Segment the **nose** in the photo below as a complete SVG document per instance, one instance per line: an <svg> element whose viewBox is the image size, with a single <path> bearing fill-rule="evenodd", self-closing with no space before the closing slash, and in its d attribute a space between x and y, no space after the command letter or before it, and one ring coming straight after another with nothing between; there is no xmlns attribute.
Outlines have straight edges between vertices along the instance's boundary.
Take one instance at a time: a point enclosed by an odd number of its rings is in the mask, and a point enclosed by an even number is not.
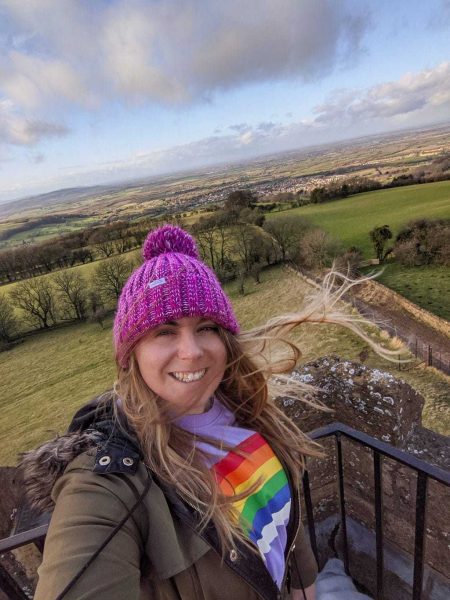
<svg viewBox="0 0 450 600"><path fill-rule="evenodd" d="M191 332L185 332L180 336L179 341L177 352L180 359L185 360L195 360L201 358L203 355L203 349L199 341L195 335Z"/></svg>

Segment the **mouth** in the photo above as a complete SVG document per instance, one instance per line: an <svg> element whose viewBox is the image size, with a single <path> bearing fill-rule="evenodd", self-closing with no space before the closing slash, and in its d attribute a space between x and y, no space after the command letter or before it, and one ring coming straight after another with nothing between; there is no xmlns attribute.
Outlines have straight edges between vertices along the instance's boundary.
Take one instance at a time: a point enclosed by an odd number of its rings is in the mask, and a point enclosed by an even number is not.
<svg viewBox="0 0 450 600"><path fill-rule="evenodd" d="M205 374L207 369L203 369L196 371L189 371L171 372L170 375L175 379L180 382L187 383L198 381L203 378Z"/></svg>

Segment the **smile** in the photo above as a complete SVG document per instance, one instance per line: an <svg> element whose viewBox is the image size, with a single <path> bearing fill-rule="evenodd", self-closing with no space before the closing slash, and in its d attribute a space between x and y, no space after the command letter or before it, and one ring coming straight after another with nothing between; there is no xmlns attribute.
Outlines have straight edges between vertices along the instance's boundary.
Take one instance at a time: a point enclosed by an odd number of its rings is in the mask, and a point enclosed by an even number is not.
<svg viewBox="0 0 450 600"><path fill-rule="evenodd" d="M182 382L187 383L200 380L206 373L206 369L201 369L203 370L188 372L173 372L169 374L178 381Z"/></svg>

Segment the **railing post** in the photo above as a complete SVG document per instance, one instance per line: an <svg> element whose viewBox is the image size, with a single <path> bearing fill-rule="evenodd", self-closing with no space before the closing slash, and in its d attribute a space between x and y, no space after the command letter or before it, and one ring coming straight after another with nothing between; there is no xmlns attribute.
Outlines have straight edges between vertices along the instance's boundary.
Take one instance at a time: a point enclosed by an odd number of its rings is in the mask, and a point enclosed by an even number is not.
<svg viewBox="0 0 450 600"><path fill-rule="evenodd" d="M376 579L377 583L376 592L376 600L383 600L383 581L384 567L383 544L383 516L382 493L382 463L380 453L373 449L374 467L374 479L375 501L375 514L376 536Z"/></svg>
<svg viewBox="0 0 450 600"><path fill-rule="evenodd" d="M307 516L308 528L311 547L317 562L318 562L318 554L314 520L312 503L310 489L309 479L309 475L306 469L303 476L303 483L304 497Z"/></svg>
<svg viewBox="0 0 450 600"><path fill-rule="evenodd" d="M348 545L346 522L345 500L344 483L343 463L342 456L341 434L338 432L336 435L337 457L338 467L338 475L339 491L340 511L343 541L343 550L344 566L346 574L350 576L349 568Z"/></svg>
<svg viewBox="0 0 450 600"><path fill-rule="evenodd" d="M415 535L414 566L413 593L413 600L421 600L423 577L424 539L425 528L427 485L428 477L426 473L418 470L417 477L416 506Z"/></svg>

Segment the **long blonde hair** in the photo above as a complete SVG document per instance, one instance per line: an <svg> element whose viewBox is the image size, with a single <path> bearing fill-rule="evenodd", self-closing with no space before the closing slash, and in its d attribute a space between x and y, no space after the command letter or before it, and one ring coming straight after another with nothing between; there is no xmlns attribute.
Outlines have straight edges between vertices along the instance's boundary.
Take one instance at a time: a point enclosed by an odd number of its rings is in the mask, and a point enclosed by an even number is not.
<svg viewBox="0 0 450 600"><path fill-rule="evenodd" d="M227 365L223 379L215 394L224 405L235 414L236 424L260 432L290 472L294 486L298 488L305 466L305 458L324 456L321 446L310 439L275 405L274 396L293 395L319 410L333 412L329 408L311 397L314 389L293 379L290 375L301 356L300 348L286 337L291 331L306 323L332 323L346 327L364 339L375 351L389 359L399 352L386 350L373 341L361 327L365 320L337 308L337 303L356 282L340 274L329 273L318 293L308 299L306 306L301 312L277 317L260 326L235 336L224 329L218 329L227 351ZM121 400L121 409L138 436L146 464L159 481L174 488L180 497L197 510L201 517L200 527L212 520L216 528L224 551L234 546L237 539L249 543L242 526L236 519L233 503L251 494L257 484L242 494L230 497L221 493L213 474L206 466L204 453L196 447L195 439L219 446L218 440L193 435L175 424L164 401L148 387L142 378L136 358L131 354L127 369L118 367L118 378L115 389ZM343 282L336 288L337 277Z"/></svg>

